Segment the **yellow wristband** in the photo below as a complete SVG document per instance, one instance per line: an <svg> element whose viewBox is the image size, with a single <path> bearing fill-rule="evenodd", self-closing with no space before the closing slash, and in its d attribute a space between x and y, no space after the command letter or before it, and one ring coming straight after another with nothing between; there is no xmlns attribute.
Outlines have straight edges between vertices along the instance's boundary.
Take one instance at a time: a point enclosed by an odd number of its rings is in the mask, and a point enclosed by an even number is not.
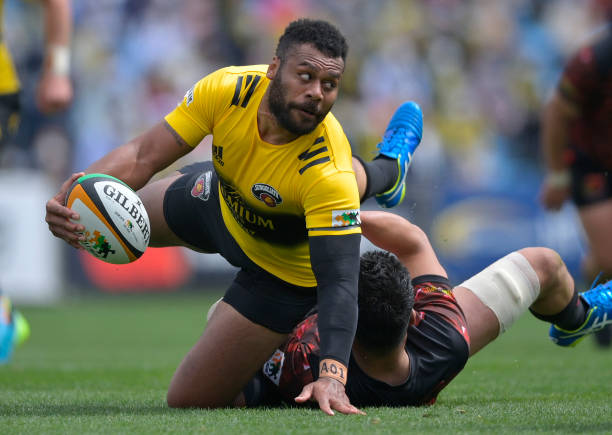
<svg viewBox="0 0 612 435"><path fill-rule="evenodd" d="M341 363L335 360L331 359L325 359L320 362L319 373L319 377L329 377L339 381L344 385L346 385L347 367Z"/></svg>

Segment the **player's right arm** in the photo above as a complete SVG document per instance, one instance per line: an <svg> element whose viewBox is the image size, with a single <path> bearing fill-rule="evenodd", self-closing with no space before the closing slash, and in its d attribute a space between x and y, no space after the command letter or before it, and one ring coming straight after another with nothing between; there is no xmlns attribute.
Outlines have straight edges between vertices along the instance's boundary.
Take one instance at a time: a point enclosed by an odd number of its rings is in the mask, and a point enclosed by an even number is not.
<svg viewBox="0 0 612 435"><path fill-rule="evenodd" d="M223 70L219 70L200 80L184 97L180 104L160 122L141 135L112 151L88 167L86 171L73 174L61 187L59 192L46 203L46 221L52 233L76 248L81 237L77 232L84 229L81 225L74 223L69 219L79 220L79 216L63 205L67 190L75 180L86 173L102 173L114 176L127 184L134 190L140 189L150 180L152 176L195 148L205 136L212 132L214 115L223 107L223 101L227 100L227 94L234 91L223 84L225 77Z"/></svg>
<svg viewBox="0 0 612 435"><path fill-rule="evenodd" d="M85 172L73 174L61 187L59 192L46 203L46 221L51 232L57 237L61 238L74 247L79 248L78 242L81 236L76 232L84 230L82 225L72 222L70 218L78 220L79 215L63 205L67 191L75 180L86 173L102 173L111 175L123 181L135 190L141 189L151 178L156 173L192 150L165 121L161 121L143 134L115 149L88 167Z"/></svg>

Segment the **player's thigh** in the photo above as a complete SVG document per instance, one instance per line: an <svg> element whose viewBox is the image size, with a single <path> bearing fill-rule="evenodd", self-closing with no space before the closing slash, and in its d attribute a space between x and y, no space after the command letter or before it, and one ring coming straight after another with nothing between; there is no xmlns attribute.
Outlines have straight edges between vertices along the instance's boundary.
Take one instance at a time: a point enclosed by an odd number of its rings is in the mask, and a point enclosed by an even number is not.
<svg viewBox="0 0 612 435"><path fill-rule="evenodd" d="M200 407L209 408L229 406L242 389L271 355L286 340L287 334L279 333L252 322L243 316L230 305L222 301L216 308L215 312L201 337L185 357L176 371L170 385L167 398L170 407Z"/></svg>
<svg viewBox="0 0 612 435"><path fill-rule="evenodd" d="M495 313L486 305L469 289L465 287L457 287L453 289L453 293L466 318L466 322L470 339L470 357L496 338L499 335L500 327L498 319Z"/></svg>
<svg viewBox="0 0 612 435"><path fill-rule="evenodd" d="M148 184L138 191L138 195L142 200L150 220L151 234L150 246L156 247L165 246L185 246L184 242L174 234L167 224L164 212L164 202L166 193L168 189L182 174L177 172L167 177Z"/></svg>
<svg viewBox="0 0 612 435"><path fill-rule="evenodd" d="M594 260L601 269L608 273L612 273L612 199L608 199L604 201L584 206L579 208L579 215L588 238L591 254Z"/></svg>

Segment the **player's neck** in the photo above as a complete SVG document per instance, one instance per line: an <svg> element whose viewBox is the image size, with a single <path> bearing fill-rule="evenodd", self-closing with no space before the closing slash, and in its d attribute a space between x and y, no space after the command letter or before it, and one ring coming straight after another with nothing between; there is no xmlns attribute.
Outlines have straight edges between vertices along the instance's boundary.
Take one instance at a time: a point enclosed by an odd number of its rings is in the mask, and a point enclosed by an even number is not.
<svg viewBox="0 0 612 435"><path fill-rule="evenodd" d="M410 372L410 360L405 350L403 342L395 348L383 355L365 349L356 342L353 345L353 357L360 368L370 377L393 386L403 384L408 379Z"/></svg>
<svg viewBox="0 0 612 435"><path fill-rule="evenodd" d="M276 145L280 145L288 143L296 139L299 136L290 132L281 126L276 117L269 108L268 97L269 88L264 95L259 106L257 114L257 125L260 138L265 142Z"/></svg>

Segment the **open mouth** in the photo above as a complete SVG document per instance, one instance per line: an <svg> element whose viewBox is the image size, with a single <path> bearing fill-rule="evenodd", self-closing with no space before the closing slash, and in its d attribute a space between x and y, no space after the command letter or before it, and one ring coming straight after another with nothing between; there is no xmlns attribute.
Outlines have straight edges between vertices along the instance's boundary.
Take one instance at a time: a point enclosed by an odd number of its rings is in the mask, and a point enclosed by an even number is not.
<svg viewBox="0 0 612 435"><path fill-rule="evenodd" d="M315 118L317 117L317 113L315 112L313 112L303 108L298 108L297 110L302 114L309 118Z"/></svg>

